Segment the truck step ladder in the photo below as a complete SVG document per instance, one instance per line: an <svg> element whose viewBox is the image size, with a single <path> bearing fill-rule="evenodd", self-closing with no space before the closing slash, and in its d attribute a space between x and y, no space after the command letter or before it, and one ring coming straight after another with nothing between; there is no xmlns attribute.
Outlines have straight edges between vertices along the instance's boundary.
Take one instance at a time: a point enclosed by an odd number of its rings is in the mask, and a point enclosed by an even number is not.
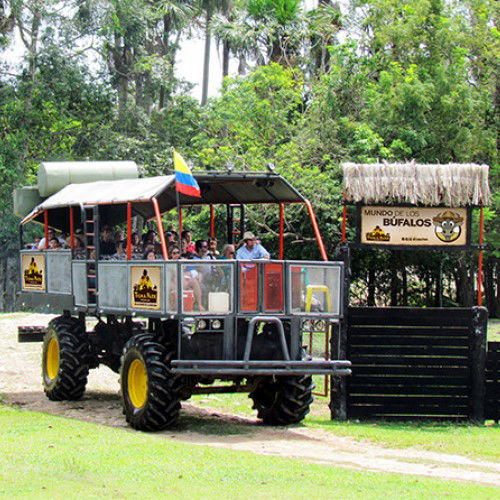
<svg viewBox="0 0 500 500"><path fill-rule="evenodd" d="M81 206L83 226L83 236L85 248L85 256L87 283L87 305L89 309L96 309L98 305L97 283L98 279L98 261L100 252L99 245L99 238L98 205Z"/></svg>

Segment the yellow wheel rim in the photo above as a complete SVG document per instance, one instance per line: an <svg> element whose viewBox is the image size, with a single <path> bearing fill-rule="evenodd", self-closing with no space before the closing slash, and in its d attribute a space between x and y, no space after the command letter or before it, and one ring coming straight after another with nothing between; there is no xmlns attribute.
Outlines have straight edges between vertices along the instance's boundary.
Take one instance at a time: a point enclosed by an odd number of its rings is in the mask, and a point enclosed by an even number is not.
<svg viewBox="0 0 500 500"><path fill-rule="evenodd" d="M130 365L128 372L128 378L127 376L129 398L135 408L139 408L143 407L147 399L147 385L148 379L145 365L141 360L135 359Z"/></svg>
<svg viewBox="0 0 500 500"><path fill-rule="evenodd" d="M59 346L58 342L56 338L52 338L49 342L47 349L46 364L46 368L48 377L52 380L56 378L59 368Z"/></svg>

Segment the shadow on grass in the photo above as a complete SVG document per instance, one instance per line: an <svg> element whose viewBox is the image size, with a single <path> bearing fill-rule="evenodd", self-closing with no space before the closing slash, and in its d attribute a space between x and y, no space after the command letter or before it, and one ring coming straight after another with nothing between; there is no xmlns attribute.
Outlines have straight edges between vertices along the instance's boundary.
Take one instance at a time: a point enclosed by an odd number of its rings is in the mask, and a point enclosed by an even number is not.
<svg viewBox="0 0 500 500"><path fill-rule="evenodd" d="M459 429L490 428L500 428L499 424L492 421L488 421L481 425L474 424L469 422L448 420L432 421L389 421L381 419L373 419L360 421L358 420L349 420L344 422L334 421L330 421L314 417L307 419L309 423L319 427L327 428L333 430L336 428L366 429L371 427L375 429L399 432L417 431L422 433L447 434L455 432Z"/></svg>
<svg viewBox="0 0 500 500"><path fill-rule="evenodd" d="M191 415L181 411L181 415L174 429L179 432L193 432L205 435L217 435L221 436L234 435L246 435L253 434L256 430L256 424L249 422L240 422L234 421L230 418L226 417L221 417L214 415Z"/></svg>

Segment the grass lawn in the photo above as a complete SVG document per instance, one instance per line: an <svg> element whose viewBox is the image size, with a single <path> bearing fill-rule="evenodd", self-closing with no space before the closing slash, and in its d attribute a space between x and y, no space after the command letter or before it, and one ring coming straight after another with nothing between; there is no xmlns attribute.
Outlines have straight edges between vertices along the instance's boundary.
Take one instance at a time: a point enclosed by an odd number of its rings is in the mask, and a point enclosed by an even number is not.
<svg viewBox="0 0 500 500"><path fill-rule="evenodd" d="M345 422L331 421L328 406L328 398L322 397L316 397L310 413L300 425L313 428L319 428L340 436L349 436L359 440L368 440L378 444L396 448L415 447L424 450L455 454L487 460L500 461L500 426L489 423L483 426L443 422L423 422L353 421ZM201 395L192 397L193 402L200 406L213 408L221 411L243 415L255 415L255 411L251 409L252 401L244 394L218 394L216 395Z"/></svg>
<svg viewBox="0 0 500 500"><path fill-rule="evenodd" d="M6 498L125 498L133 495L140 498L154 497L199 498L330 498L334 495L344 499L355 498L423 498L427 497L494 498L498 496L499 488L472 484L393 474L381 474L344 470L322 465L307 464L294 460L178 443L159 436L108 427L0 406L0 426L2 438L0 480L0 494Z"/></svg>
<svg viewBox="0 0 500 500"><path fill-rule="evenodd" d="M500 319L490 319L488 322L488 326L487 339L490 341L500 341Z"/></svg>

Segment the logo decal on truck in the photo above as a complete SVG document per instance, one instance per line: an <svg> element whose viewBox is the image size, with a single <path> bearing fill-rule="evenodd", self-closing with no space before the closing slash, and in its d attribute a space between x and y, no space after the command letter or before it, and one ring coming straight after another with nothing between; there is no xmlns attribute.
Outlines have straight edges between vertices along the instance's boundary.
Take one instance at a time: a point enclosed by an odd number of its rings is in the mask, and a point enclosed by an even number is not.
<svg viewBox="0 0 500 500"><path fill-rule="evenodd" d="M137 309L159 310L161 302L161 267L155 266L132 266L130 269L131 277L130 281L131 285L131 307Z"/></svg>
<svg viewBox="0 0 500 500"><path fill-rule="evenodd" d="M45 259L43 255L39 254L22 254L22 290L34 290L45 291Z"/></svg>

